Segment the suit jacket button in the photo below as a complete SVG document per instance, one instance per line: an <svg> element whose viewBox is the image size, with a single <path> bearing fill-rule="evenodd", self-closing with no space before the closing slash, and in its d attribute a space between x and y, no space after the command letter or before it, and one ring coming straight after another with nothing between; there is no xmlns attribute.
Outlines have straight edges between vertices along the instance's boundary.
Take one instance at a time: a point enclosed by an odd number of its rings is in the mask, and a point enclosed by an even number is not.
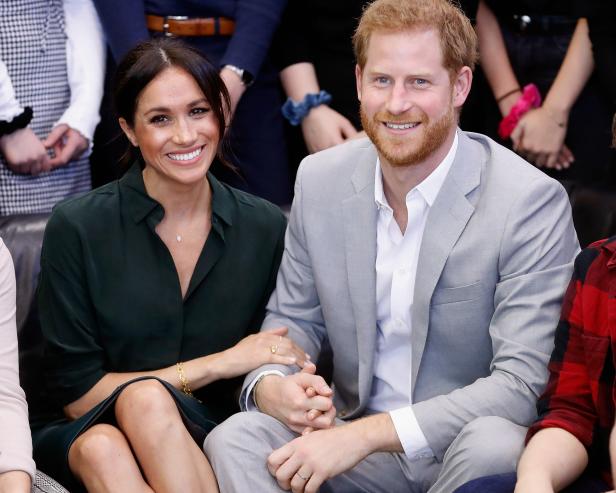
<svg viewBox="0 0 616 493"><path fill-rule="evenodd" d="M338 413L338 417L343 418L347 415L347 411L345 410L340 410Z"/></svg>

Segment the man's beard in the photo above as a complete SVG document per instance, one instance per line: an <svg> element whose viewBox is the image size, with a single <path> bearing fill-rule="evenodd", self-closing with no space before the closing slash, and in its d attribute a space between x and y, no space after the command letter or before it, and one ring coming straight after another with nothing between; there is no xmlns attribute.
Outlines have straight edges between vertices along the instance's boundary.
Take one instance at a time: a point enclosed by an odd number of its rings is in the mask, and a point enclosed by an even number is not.
<svg viewBox="0 0 616 493"><path fill-rule="evenodd" d="M366 113L364 108L360 106L360 115L363 128L380 153L393 167L404 167L418 164L423 162L440 147L447 138L451 129L456 123L456 117L454 107L450 105L447 112L436 121L430 122L428 117L422 110L418 117L409 113L395 116L385 111L377 113L371 120ZM424 131L416 135L408 136L383 135L382 122L401 123L410 121L419 122Z"/></svg>

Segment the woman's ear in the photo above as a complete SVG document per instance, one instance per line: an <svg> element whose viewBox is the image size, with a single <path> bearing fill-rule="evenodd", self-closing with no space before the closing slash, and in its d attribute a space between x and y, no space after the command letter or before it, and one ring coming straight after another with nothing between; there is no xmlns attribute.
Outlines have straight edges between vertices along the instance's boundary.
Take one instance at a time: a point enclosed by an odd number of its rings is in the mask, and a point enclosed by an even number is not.
<svg viewBox="0 0 616 493"><path fill-rule="evenodd" d="M121 128L133 146L138 147L139 147L134 131L124 118L120 117L118 120Z"/></svg>

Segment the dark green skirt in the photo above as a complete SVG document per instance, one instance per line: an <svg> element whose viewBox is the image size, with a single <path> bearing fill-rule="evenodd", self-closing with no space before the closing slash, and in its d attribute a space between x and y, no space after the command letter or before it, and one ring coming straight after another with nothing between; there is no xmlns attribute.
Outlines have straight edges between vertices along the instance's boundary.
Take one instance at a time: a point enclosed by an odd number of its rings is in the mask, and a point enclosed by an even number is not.
<svg viewBox="0 0 616 493"><path fill-rule="evenodd" d="M168 383L155 377L139 377L117 387L111 395L83 416L73 421L65 419L54 421L40 428L32 430L34 457L38 469L49 475L59 482L72 493L85 491L84 487L73 475L69 468L68 459L69 449L76 438L86 430L96 424L104 423L116 425L114 406L116 399L125 387L137 381L148 379L158 380L170 393L174 399L187 429L197 444L201 449L206 436L216 424L212 419L206 406L194 398L189 396L178 390Z"/></svg>

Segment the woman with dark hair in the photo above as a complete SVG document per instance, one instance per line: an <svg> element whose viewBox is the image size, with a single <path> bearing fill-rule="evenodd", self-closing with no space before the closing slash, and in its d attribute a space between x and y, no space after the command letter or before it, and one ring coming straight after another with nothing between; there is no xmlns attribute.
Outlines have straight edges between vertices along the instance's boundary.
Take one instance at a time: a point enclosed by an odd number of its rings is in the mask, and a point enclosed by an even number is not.
<svg viewBox="0 0 616 493"><path fill-rule="evenodd" d="M308 365L305 353L285 337L286 327L245 337L259 328L282 254L285 220L279 209L269 203L219 183L208 171L214 157L221 154L229 105L228 95L216 68L197 51L175 40L163 38L143 43L128 53L117 69L115 96L120 125L133 146L132 154L138 158L122 179L57 206L48 224L43 245L39 299L41 323L46 343L46 360L49 388L58 400L60 414L34 421L34 450L39 469L50 472L73 491L84 485L89 492L118 491L196 492L218 490L213 473L201 448L205 436L214 425L237 410L238 377L265 363Z"/></svg>

